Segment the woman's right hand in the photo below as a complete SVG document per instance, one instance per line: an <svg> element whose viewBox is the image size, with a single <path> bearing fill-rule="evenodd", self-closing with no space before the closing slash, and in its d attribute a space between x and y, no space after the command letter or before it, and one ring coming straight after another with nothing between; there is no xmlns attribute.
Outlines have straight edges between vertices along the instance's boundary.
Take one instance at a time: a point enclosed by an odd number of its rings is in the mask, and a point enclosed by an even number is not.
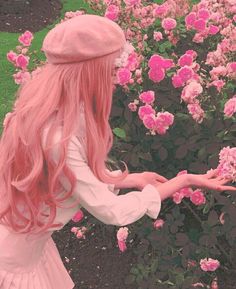
<svg viewBox="0 0 236 289"><path fill-rule="evenodd" d="M221 176L217 176L217 169L214 170L211 170L209 171L205 174L188 174L188 178L189 186L195 186L199 188L205 188L220 191L225 191L227 190L236 192L236 187L230 186L225 186L225 184L230 182L232 180L224 178Z"/></svg>

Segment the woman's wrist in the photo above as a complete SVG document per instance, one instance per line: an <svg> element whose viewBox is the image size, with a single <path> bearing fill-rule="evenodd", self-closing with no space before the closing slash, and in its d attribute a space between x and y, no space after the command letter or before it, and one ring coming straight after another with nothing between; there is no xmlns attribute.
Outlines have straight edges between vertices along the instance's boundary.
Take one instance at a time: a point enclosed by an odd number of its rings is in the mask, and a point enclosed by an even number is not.
<svg viewBox="0 0 236 289"><path fill-rule="evenodd" d="M187 174L181 174L183 175L179 175L171 179L166 182L161 184L162 185L155 186L160 195L162 201L170 197L176 192L185 187L187 187L190 185L191 181L191 180Z"/></svg>

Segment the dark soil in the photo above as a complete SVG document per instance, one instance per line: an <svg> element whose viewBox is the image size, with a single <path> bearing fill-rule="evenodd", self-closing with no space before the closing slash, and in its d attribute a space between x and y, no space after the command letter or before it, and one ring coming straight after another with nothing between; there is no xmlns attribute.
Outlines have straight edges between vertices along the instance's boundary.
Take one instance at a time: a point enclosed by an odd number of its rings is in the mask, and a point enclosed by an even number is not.
<svg viewBox="0 0 236 289"><path fill-rule="evenodd" d="M72 289L112 289L137 289L137 286L124 284L124 281L136 259L132 249L134 243L127 243L127 250L122 253L119 249L116 240L115 241L116 235L108 232L103 237L101 226L108 226L104 224L93 224L94 226L90 230L85 233L86 239L79 239L70 231L73 226L79 227L82 224L71 221L60 230L53 233L52 237L56 244L64 264L76 286ZM90 214L86 212L87 220L91 218Z"/></svg>
<svg viewBox="0 0 236 289"><path fill-rule="evenodd" d="M81 224L71 221L59 231L55 231L52 236L57 246L64 264L76 285L73 289L102 289L106 288L113 289L137 289L137 285L126 285L124 282L125 277L128 275L133 264L136 264L136 255L132 252L136 245L135 242L127 244L128 249L122 253L118 248L114 234L107 233L103 236L101 228L108 225L103 224L99 225L97 224L89 231L85 233L87 239L79 239L70 231L73 226L78 226ZM48 25L53 23L60 15L62 5L60 0L0 0L0 31L13 32L23 32L26 30L33 32L39 31ZM219 288L236 289L236 272L228 271L223 273L219 273ZM91 214L87 213L87 220L91 219Z"/></svg>
<svg viewBox="0 0 236 289"><path fill-rule="evenodd" d="M48 25L53 23L58 16L59 18L62 5L60 0L0 0L0 31L11 32L23 32L27 30L31 32L36 32L41 30Z"/></svg>

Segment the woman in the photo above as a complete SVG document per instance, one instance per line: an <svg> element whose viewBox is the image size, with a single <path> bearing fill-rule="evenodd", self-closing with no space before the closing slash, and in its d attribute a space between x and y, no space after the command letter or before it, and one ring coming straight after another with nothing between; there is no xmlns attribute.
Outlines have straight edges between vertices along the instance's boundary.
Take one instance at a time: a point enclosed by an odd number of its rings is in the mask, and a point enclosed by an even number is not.
<svg viewBox="0 0 236 289"><path fill-rule="evenodd" d="M125 171L118 170L111 172L106 168L107 156L113 144L113 135L108 121L112 105L113 77L115 70L115 62L122 54L126 41L123 31L116 23L104 17L93 15L80 15L59 24L46 34L42 49L45 53L48 61L33 78L19 88L13 111L6 121L0 144L0 173L1 178L0 203L0 289L72 289L74 285L61 260L57 249L51 237L53 231L61 229L82 206L103 223L124 226L139 220L145 214L156 220L161 208L161 202L183 187L194 186L220 190L236 190L230 186L222 186L229 181L216 176L216 169L202 175L191 174L181 175L169 180L153 172L135 173L129 175L127 167ZM138 190L117 196L120 188L137 188Z"/></svg>

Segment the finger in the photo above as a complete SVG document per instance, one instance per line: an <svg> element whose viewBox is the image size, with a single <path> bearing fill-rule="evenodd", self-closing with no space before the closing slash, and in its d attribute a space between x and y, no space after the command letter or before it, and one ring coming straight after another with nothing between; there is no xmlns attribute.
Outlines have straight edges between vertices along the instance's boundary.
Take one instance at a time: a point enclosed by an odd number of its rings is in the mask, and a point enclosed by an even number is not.
<svg viewBox="0 0 236 289"><path fill-rule="evenodd" d="M224 178L223 179L219 181L221 185L232 182L228 179Z"/></svg>
<svg viewBox="0 0 236 289"><path fill-rule="evenodd" d="M156 174L156 180L161 181L159 182L164 182L168 181L168 179L158 174Z"/></svg>
<svg viewBox="0 0 236 289"><path fill-rule="evenodd" d="M217 169L213 170L211 170L207 172L206 176L208 179L213 177L217 176Z"/></svg>
<svg viewBox="0 0 236 289"><path fill-rule="evenodd" d="M225 191L229 190L230 191L235 191L236 193L236 187L228 186L219 186L219 189L223 191L225 190Z"/></svg>

